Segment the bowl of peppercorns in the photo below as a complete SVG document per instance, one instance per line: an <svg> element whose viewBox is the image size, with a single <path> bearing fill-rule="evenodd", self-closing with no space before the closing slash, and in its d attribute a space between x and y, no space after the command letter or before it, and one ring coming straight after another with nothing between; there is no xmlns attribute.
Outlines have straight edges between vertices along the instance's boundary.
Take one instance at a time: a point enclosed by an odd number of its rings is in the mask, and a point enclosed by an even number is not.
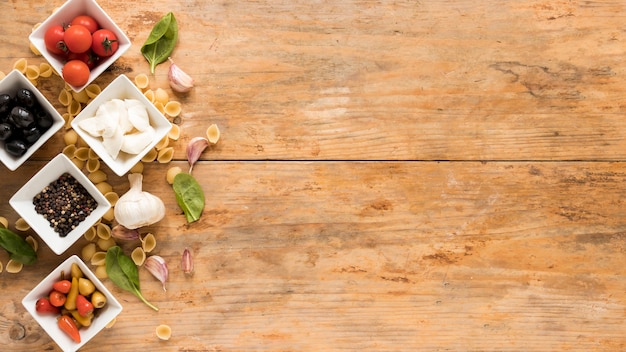
<svg viewBox="0 0 626 352"><path fill-rule="evenodd" d="M58 112L36 87L18 70L13 70L0 81L0 160L9 170L14 171L29 158L64 125L64 120Z"/></svg>
<svg viewBox="0 0 626 352"><path fill-rule="evenodd" d="M58 255L62 254L73 244L109 210L111 206L107 199L75 164L63 154L59 154L49 162L20 189L13 195L9 202L14 209L29 225L49 247L54 252Z"/></svg>

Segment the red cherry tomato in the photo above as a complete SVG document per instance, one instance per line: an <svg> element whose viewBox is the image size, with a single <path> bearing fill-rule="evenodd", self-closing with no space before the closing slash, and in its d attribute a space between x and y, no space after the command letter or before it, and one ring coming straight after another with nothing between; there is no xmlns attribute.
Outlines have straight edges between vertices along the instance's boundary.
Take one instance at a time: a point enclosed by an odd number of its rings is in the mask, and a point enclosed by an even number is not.
<svg viewBox="0 0 626 352"><path fill-rule="evenodd" d="M66 53L67 49L64 39L65 32L64 28L60 25L55 25L46 30L44 36L44 40L46 48L49 52L53 54L62 55Z"/></svg>
<svg viewBox="0 0 626 352"><path fill-rule="evenodd" d="M112 31L105 29L100 29L93 33L92 38L92 51L97 55L101 57L107 57L113 55L118 49L119 44L116 35Z"/></svg>
<svg viewBox="0 0 626 352"><path fill-rule="evenodd" d="M65 32L64 36L64 40L66 44L69 51L76 53L81 53L85 52L91 48L92 44L92 39L91 34L87 28L81 25L75 25L69 27Z"/></svg>
<svg viewBox="0 0 626 352"><path fill-rule="evenodd" d="M70 26L78 25L82 25L88 29L90 33L94 33L96 31L100 28L98 23L93 17L86 15L80 15L76 17L70 22Z"/></svg>
<svg viewBox="0 0 626 352"><path fill-rule="evenodd" d="M68 61L73 60L78 60L82 61L87 64L87 65L90 70L94 68L99 62L99 57L96 55L90 50L86 51L88 52L80 53L74 53L72 52L68 53L67 58Z"/></svg>
<svg viewBox="0 0 626 352"><path fill-rule="evenodd" d="M87 83L89 79L90 70L86 63L80 60L69 60L64 66L62 70L62 75L65 81L69 84L75 86L81 86Z"/></svg>

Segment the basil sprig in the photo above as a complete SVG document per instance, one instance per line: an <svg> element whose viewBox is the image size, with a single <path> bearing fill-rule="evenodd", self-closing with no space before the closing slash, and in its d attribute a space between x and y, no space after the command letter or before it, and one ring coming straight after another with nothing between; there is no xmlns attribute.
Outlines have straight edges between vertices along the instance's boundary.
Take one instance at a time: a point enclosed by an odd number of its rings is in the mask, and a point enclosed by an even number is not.
<svg viewBox="0 0 626 352"><path fill-rule="evenodd" d="M155 67L166 60L171 54L177 42L178 36L178 28L176 19L173 13L171 12L162 17L154 26L149 36L141 48L141 52L148 62L149 61L151 73L155 73Z"/></svg>
<svg viewBox="0 0 626 352"><path fill-rule="evenodd" d="M4 228L0 228L0 246L6 250L9 254L10 259L26 265L34 264L37 260L37 255L33 248L20 236L8 229Z"/></svg>
<svg viewBox="0 0 626 352"><path fill-rule="evenodd" d="M125 255L119 246L113 246L107 250L105 261L106 272L111 281L119 287L134 294L148 306L156 311L160 310L144 298L140 290L140 284L138 270L136 265L131 258Z"/></svg>

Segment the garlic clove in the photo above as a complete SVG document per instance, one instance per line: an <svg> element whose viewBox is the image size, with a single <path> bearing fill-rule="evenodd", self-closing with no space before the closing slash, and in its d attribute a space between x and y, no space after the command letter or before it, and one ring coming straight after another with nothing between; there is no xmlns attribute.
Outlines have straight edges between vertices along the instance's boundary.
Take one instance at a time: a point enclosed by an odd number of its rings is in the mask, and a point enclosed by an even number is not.
<svg viewBox="0 0 626 352"><path fill-rule="evenodd" d="M168 278L168 269L167 265L165 261L161 256L155 255L151 255L144 260L143 267L145 268L156 278L162 283L164 291L166 291L165 283Z"/></svg>
<svg viewBox="0 0 626 352"><path fill-rule="evenodd" d="M140 238L139 233L137 229L129 229L120 224L119 224L115 226L114 226L111 231L111 236L116 239L128 241L131 241L136 240Z"/></svg>
<svg viewBox="0 0 626 352"><path fill-rule="evenodd" d="M187 157L190 167L189 173L191 173L194 165L197 161L202 153L208 146L209 143L207 139L203 137L194 137L188 142L186 149Z"/></svg>
<svg viewBox="0 0 626 352"><path fill-rule="evenodd" d="M194 80L190 76L177 66L171 58L167 58L171 62L168 73L168 77L170 86L175 92L185 93L189 91L193 88L194 84Z"/></svg>
<svg viewBox="0 0 626 352"><path fill-rule="evenodd" d="M185 248L182 255L182 261L181 265L184 273L189 274L193 273L194 266L193 264L193 260L191 254L191 253L188 248Z"/></svg>

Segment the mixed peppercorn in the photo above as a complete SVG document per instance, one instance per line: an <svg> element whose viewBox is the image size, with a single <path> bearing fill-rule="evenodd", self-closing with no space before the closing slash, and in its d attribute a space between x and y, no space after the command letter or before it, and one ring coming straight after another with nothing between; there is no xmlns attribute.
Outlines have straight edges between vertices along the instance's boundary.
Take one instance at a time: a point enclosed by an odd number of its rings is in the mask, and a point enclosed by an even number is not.
<svg viewBox="0 0 626 352"><path fill-rule="evenodd" d="M51 227L62 237L64 237L75 228L98 206L97 202L88 192L73 176L68 173L64 173L59 178L48 185L39 193L34 197L33 202L36 212L40 214L49 221Z"/></svg>

